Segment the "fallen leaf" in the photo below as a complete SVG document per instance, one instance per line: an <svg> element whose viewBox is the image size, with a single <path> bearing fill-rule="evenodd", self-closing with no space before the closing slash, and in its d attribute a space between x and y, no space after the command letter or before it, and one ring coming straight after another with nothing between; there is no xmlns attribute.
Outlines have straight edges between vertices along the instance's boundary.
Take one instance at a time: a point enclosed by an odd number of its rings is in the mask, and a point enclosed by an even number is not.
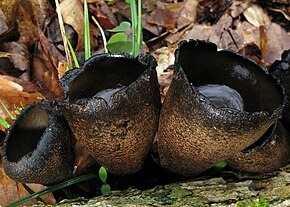
<svg viewBox="0 0 290 207"><path fill-rule="evenodd" d="M18 54L16 55L10 55L9 58L10 62L13 64L14 68L14 70L19 70L21 73L22 74L18 77L24 80L29 81L30 79L30 64L31 66L30 60L30 56L29 52L27 48L24 44L16 42L8 42L4 44L5 47L7 52L11 54Z"/></svg>
<svg viewBox="0 0 290 207"><path fill-rule="evenodd" d="M58 79L62 78L62 77L65 73L66 71L67 73L67 66L68 68L67 62L63 60L62 62L61 60L58 64L57 70L58 72Z"/></svg>
<svg viewBox="0 0 290 207"><path fill-rule="evenodd" d="M2 163L0 163L0 206L8 206L9 204L29 195L30 195L24 188L21 183L16 182L8 177L5 173L2 166ZM54 204L57 202L56 201L52 193L49 193L44 196L40 197L47 203L50 204ZM47 187L37 184L27 184L32 190L36 192L44 189ZM33 203L37 202L36 200L32 200L32 201L25 203L25 206L30 204Z"/></svg>
<svg viewBox="0 0 290 207"><path fill-rule="evenodd" d="M270 66L274 61L280 59L282 53L290 48L290 34L289 34L279 25L275 23L271 23L266 29L266 33L268 38L268 42L269 46L264 58L265 63L268 64L265 66Z"/></svg>
<svg viewBox="0 0 290 207"><path fill-rule="evenodd" d="M83 4L78 0L65 0L60 3L60 8L63 19L64 22L69 25L73 27L73 28L78 34L78 41L77 45L76 50L83 50L84 48L84 19Z"/></svg>
<svg viewBox="0 0 290 207"><path fill-rule="evenodd" d="M198 1L197 20L199 22L210 22L214 23L218 21L229 7L231 6L232 1L222 0L200 0Z"/></svg>
<svg viewBox="0 0 290 207"><path fill-rule="evenodd" d="M55 95L54 99L62 99L63 97L63 89L60 85L58 77L58 73L57 69L60 61L65 61L65 58L63 56L54 45L54 44L47 39L43 33L39 29L39 40L37 53L35 55L33 59L33 63L32 70L34 76L41 86L44 89L49 91Z"/></svg>
<svg viewBox="0 0 290 207"><path fill-rule="evenodd" d="M15 20L17 9L18 11L18 7L20 0L1 0L0 3L0 35L4 35L2 34L7 33L10 31L14 29L14 27L16 19Z"/></svg>
<svg viewBox="0 0 290 207"><path fill-rule="evenodd" d="M31 83L20 79L14 78L10 76L6 76L0 75L0 99L15 118L17 116L17 112L15 111L14 104L19 107L21 108L21 106L20 101L24 106L31 103L38 102L45 98L42 94L38 92L39 89ZM2 106L0 106L0 117L4 118L10 125L14 122L13 121ZM5 129L1 124L0 126L0 130L5 131Z"/></svg>
<svg viewBox="0 0 290 207"><path fill-rule="evenodd" d="M111 29L115 28L118 24L118 22L115 16L110 8L106 3L105 1L98 1L98 2L94 4L90 4L89 7L90 12L96 17L99 23L102 27L104 29Z"/></svg>
<svg viewBox="0 0 290 207"><path fill-rule="evenodd" d="M243 13L248 22L249 22L255 26L258 27L262 26L266 26L270 24L270 22L271 22L269 17L263 9L259 6L255 4L253 4L253 5L247 8Z"/></svg>
<svg viewBox="0 0 290 207"><path fill-rule="evenodd" d="M21 1L19 7L19 12L17 20L18 24L18 29L20 33L20 37L19 42L24 44L26 45L28 49L34 49L35 43L37 42L38 36L38 28L43 28L50 19L53 14L53 10L48 0L38 1L40 0L30 0L28 1Z"/></svg>
<svg viewBox="0 0 290 207"><path fill-rule="evenodd" d="M174 8L170 8L160 7L155 9L148 18L147 21L152 24L155 24L164 28L171 30L175 29L177 25L177 20L179 16L179 14L181 10L181 6L177 6L173 9ZM180 3L177 5L181 5L181 3Z"/></svg>

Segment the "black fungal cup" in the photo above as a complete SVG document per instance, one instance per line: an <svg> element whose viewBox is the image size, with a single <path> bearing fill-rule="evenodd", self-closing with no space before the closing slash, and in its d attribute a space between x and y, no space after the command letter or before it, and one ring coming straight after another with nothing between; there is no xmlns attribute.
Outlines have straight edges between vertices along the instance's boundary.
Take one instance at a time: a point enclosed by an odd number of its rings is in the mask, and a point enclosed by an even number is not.
<svg viewBox="0 0 290 207"><path fill-rule="evenodd" d="M284 104L283 93L281 88L272 77L268 75L264 69L252 61L232 51L225 50L217 51L217 46L213 43L195 40L181 42L175 54L175 59L173 78L162 107L159 124L158 137L158 148L161 164L166 168L178 174L189 176L195 176L212 167L217 163L233 156L258 140L280 117Z"/></svg>
<svg viewBox="0 0 290 207"><path fill-rule="evenodd" d="M129 54L121 53L107 53L94 56L86 61L82 69L77 69L67 72L62 79L62 84L65 90L65 101L61 102L54 102L54 106L65 116L72 130L74 136L87 153L88 152L100 164L106 168L109 172L117 174L127 174L134 173L141 168L157 131L159 114L161 104L156 69L156 60L151 56L142 54L135 58Z"/></svg>
<svg viewBox="0 0 290 207"><path fill-rule="evenodd" d="M271 172L280 168L286 165L290 160L290 101L289 97L290 95L290 50L288 50L283 52L281 61L275 61L271 66L269 70L271 75L277 82L277 84L281 86L283 93L284 101L284 106L281 118L267 130L263 136L256 142L227 160L230 165L235 168L243 171L263 173L267 172Z"/></svg>
<svg viewBox="0 0 290 207"><path fill-rule="evenodd" d="M46 185L50 185L72 177L74 159L71 141L71 132L67 122L62 115L48 107L44 102L40 102L40 103L28 105L17 118L9 130L9 132L4 141L3 148L3 166L6 174L13 179L19 182L28 183L37 183Z"/></svg>

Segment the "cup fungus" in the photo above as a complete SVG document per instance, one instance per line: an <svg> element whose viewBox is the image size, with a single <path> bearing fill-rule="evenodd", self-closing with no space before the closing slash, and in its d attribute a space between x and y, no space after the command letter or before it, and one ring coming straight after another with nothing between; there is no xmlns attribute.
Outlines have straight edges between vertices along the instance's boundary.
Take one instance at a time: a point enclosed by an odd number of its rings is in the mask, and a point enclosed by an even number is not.
<svg viewBox="0 0 290 207"><path fill-rule="evenodd" d="M156 69L156 60L151 56L142 54L136 57L123 53L109 53L96 55L87 60L82 69L69 70L61 80L65 97L64 101L42 102L30 105L18 116L5 139L3 147L3 164L5 172L16 181L30 183L52 184L71 177L75 161L71 144L73 138L77 139L77 144L110 172L116 174L133 174L141 168L158 129L158 149L161 165L175 173L187 176L195 176L214 166L218 162L225 161L236 169L254 172L270 172L286 164L290 159L290 111L289 106L290 84L290 50L283 53L281 61L276 61L270 69L270 75L262 67L234 52L226 50L218 51L215 44L198 40L182 41L175 53L175 61L172 82L162 106L159 120L161 104Z"/></svg>
<svg viewBox="0 0 290 207"><path fill-rule="evenodd" d="M166 168L181 175L192 176L198 175L216 164L236 154L255 142L266 132L268 128L276 122L281 115L283 107L283 95L282 90L271 76L267 75L265 70L249 59L243 57L235 52L226 50L218 51L215 44L198 40L182 41L175 53L176 58L172 82L164 101L160 117L158 135L158 149L161 164Z"/></svg>
<svg viewBox="0 0 290 207"><path fill-rule="evenodd" d="M237 169L244 171L261 173L274 171L287 164L290 160L290 115L289 94L290 96L290 50L283 52L281 61L275 61L270 68L270 73L281 87L283 91L284 102L284 106L282 115L281 119L271 126L259 140L252 145L243 150L239 153L232 157L227 160L228 164Z"/></svg>
<svg viewBox="0 0 290 207"><path fill-rule="evenodd" d="M73 70L66 73L62 80L62 84L65 90L65 102L56 102L56 108L66 117L74 135L79 142L94 158L110 172L117 174L128 174L136 172L140 169L152 143L156 133L158 125L158 121L161 104L156 69L156 61L152 56L144 55L140 55L136 58L130 55L123 53L107 53L94 56L85 62L83 69L79 70Z"/></svg>
<svg viewBox="0 0 290 207"><path fill-rule="evenodd" d="M6 173L8 175L13 179L19 182L30 183L38 183L48 185L62 181L71 177L73 169L73 161L74 163L71 141L71 131L64 117L48 107L42 102L40 103L28 105L16 119L4 141L3 148L3 166Z"/></svg>
<svg viewBox="0 0 290 207"><path fill-rule="evenodd" d="M283 126L279 120L274 124L272 125L258 141L248 147L227 160L226 161L229 165L236 169L243 171L259 173L265 173L274 171L284 166L289 162L290 158L290 138L289 134Z"/></svg>

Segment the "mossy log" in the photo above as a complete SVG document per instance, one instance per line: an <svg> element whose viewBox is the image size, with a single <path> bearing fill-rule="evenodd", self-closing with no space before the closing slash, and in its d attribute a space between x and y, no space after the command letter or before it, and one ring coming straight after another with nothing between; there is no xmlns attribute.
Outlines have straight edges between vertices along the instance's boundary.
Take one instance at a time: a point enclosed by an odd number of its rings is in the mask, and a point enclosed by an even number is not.
<svg viewBox="0 0 290 207"><path fill-rule="evenodd" d="M130 207L137 206L147 207L158 206L189 206L204 207L213 206L217 207L226 206L236 206L239 201L249 205L253 201L257 200L261 195L271 206L280 207L290 206L290 166L288 166L283 169L274 173L259 175L243 175L231 172L224 172L219 175L221 176L209 176L162 186L157 186L151 189L142 191L137 189L132 188L124 191L114 191L108 196L100 196L90 199L85 199L81 198L74 200L64 200L55 206L59 207L64 206L69 206L80 207L84 206L88 207L95 206L111 206L109 207L122 206Z"/></svg>

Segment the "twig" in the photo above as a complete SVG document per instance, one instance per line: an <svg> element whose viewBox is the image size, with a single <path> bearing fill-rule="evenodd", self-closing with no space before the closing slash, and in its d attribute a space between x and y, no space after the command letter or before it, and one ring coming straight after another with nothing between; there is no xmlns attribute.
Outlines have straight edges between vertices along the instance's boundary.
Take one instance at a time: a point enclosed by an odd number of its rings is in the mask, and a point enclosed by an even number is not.
<svg viewBox="0 0 290 207"><path fill-rule="evenodd" d="M99 29L103 40L104 47L105 53L108 53L107 44L107 42L104 31L101 26L98 22L94 16L92 16L92 19Z"/></svg>
<svg viewBox="0 0 290 207"><path fill-rule="evenodd" d="M61 34L63 42L66 55L66 60L67 58L68 65L72 66L72 61L71 54L70 54L67 41L64 35L65 34L66 34L64 27L64 24L63 19L61 13L59 2L58 0L55 0L56 7L56 11L58 16L59 26L60 26Z"/></svg>

